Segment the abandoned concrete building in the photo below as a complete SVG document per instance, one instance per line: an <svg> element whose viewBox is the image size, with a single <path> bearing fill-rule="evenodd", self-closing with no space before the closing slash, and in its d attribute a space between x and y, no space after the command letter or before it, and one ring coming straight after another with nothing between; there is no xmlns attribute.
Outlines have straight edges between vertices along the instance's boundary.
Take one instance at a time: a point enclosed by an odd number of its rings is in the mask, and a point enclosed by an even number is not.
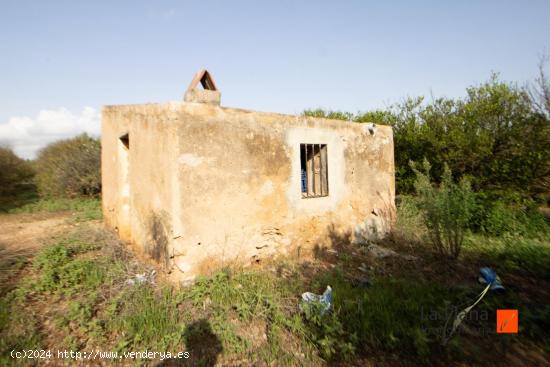
<svg viewBox="0 0 550 367"><path fill-rule="evenodd" d="M278 254L288 254L321 246L330 246L330 240L344 235L356 244L388 232L395 217L394 149L392 127L319 118L259 112L220 106L220 94L209 71L202 70L195 76L185 94L184 101L152 104L105 106L102 112L102 159L103 211L106 224L117 231L120 237L164 266L175 280L186 281L217 267L233 264L250 264Z"/></svg>

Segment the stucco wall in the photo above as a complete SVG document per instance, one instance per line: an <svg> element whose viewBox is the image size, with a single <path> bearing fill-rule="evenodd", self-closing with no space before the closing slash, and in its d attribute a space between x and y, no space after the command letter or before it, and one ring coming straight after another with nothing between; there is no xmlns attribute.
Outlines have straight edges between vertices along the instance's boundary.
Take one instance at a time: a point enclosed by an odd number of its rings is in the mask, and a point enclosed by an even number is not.
<svg viewBox="0 0 550 367"><path fill-rule="evenodd" d="M105 220L107 224L118 227L122 237L135 243L148 253L157 257L159 245L167 253L160 258L178 279L190 279L197 274L218 266L228 265L236 261L245 263L257 260L298 247L306 248L325 243L329 232L351 233L353 240L359 241L374 231L382 232L388 229L394 214L394 175L392 131L389 127L377 126L373 135L369 132L366 124L247 111L196 103L173 102L165 104L106 107L103 112L103 191ZM300 143L327 144L328 153L329 197L302 199L300 187ZM128 236L120 224L128 223L121 199L120 151L114 148L116 141L127 130L130 134L129 165L130 227Z"/></svg>

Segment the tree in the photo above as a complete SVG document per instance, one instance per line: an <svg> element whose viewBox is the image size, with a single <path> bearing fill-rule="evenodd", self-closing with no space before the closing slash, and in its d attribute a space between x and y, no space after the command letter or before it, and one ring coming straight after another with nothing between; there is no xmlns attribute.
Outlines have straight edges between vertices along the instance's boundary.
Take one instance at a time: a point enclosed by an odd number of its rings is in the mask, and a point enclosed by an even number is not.
<svg viewBox="0 0 550 367"><path fill-rule="evenodd" d="M529 93L533 104L538 112L545 115L546 119L550 121L550 82L548 79L544 70L546 64L550 58L545 52L539 59L538 70L538 75L535 81L534 85L528 86Z"/></svg>
<svg viewBox="0 0 550 367"><path fill-rule="evenodd" d="M18 186L31 178L34 174L30 163L18 157L11 149L4 147L0 147L0 197L7 197L15 194Z"/></svg>
<svg viewBox="0 0 550 367"><path fill-rule="evenodd" d="M81 195L92 196L100 195L101 187L100 162L100 144L99 140L83 134L74 138L60 141L48 145L39 152L36 164L37 173L36 178L37 187L40 195L45 196L63 196L72 197Z"/></svg>
<svg viewBox="0 0 550 367"><path fill-rule="evenodd" d="M410 161L422 161L425 157L430 160L434 177L441 178L446 163L456 178L466 176L470 178L473 188L488 193L488 198L503 197L520 201L533 198L547 201L550 190L550 126L547 113L542 113L541 106L547 106L550 87L541 66L539 81L539 100L547 104L536 104L527 88L521 88L514 84L501 82L497 74L493 74L487 82L467 88L465 98L437 98L427 103L423 97L410 98L387 109L355 114L322 110L306 111L306 115L391 125L394 131L395 158L397 191L402 194L414 192L415 174L409 165Z"/></svg>

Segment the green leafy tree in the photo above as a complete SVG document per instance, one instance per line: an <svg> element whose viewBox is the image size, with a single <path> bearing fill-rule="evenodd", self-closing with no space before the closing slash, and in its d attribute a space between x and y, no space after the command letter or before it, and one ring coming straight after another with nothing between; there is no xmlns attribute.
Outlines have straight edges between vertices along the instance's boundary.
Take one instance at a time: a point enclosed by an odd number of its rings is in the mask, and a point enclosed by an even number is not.
<svg viewBox="0 0 550 367"><path fill-rule="evenodd" d="M319 118L335 119L342 120L354 120L354 115L353 113L337 111L326 111L322 109L318 108L319 109L309 109L304 111L303 114L307 116Z"/></svg>
<svg viewBox="0 0 550 367"><path fill-rule="evenodd" d="M18 185L19 185L30 179L35 174L29 162L18 157L11 149L4 147L0 147L0 197L5 197L10 196L16 193Z"/></svg>
<svg viewBox="0 0 550 367"><path fill-rule="evenodd" d="M98 139L95 139L85 134L83 134L74 138L60 141L50 144L40 151L36 163L37 174L36 181L39 193L43 196L68 197L73 197L81 195L90 196L98 196L101 190L100 159L100 143Z"/></svg>
<svg viewBox="0 0 550 367"><path fill-rule="evenodd" d="M529 95L528 89L500 81L495 73L487 82L468 88L466 97L460 99L438 98L427 103L423 97L410 98L387 109L355 114L322 110L306 111L305 115L391 125L394 131L395 158L397 191L402 194L414 192L415 173L409 165L409 161L422 161L425 157L430 159L434 177L441 177L446 163L456 177L469 176L474 190L488 192L488 201L503 197L521 201L536 198L543 201L550 199L550 123L547 116Z"/></svg>

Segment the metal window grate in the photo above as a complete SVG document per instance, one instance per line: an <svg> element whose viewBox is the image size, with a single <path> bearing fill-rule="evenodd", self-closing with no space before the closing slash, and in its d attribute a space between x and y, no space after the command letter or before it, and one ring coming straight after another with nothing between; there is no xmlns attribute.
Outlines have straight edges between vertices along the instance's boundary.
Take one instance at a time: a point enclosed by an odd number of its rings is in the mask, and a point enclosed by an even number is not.
<svg viewBox="0 0 550 367"><path fill-rule="evenodd" d="M302 198L311 198L328 196L329 191L328 184L328 171L327 148L327 144L300 144L301 176L301 186Z"/></svg>

